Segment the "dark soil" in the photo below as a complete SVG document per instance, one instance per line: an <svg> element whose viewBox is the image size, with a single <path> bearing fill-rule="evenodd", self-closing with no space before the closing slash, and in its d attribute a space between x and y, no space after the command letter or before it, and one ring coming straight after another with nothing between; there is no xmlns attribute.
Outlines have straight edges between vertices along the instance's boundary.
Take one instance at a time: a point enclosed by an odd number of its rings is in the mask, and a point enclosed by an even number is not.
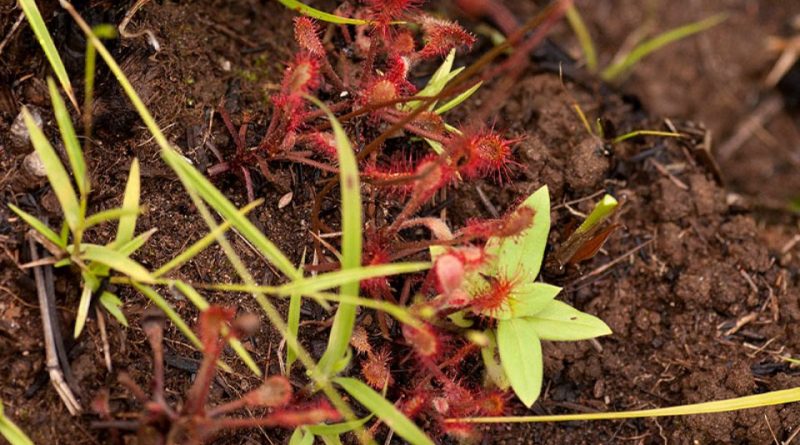
<svg viewBox="0 0 800 445"><path fill-rule="evenodd" d="M797 217L758 202L781 202L800 194L800 176L790 166L798 154L798 121L790 112L778 112L764 129L781 151L754 135L721 165L722 184L705 156L703 121L713 132L715 141L725 141L768 92L758 85L773 61L761 48L763 36L780 32L799 7L788 2L680 2L650 1L660 30L728 8L733 14L727 23L697 39L676 44L643 61L622 87L637 96L623 96L596 82L561 83L557 74L537 66L525 74L496 119L496 127L524 138L516 150L519 166L512 179L500 185L490 182L462 184L448 208L449 224L458 228L467 218L492 216L476 190L478 186L501 212L543 184L549 186L553 207L552 247L605 190L624 201L619 228L597 257L565 272L549 265L544 272L545 281L565 287L560 298L605 320L615 333L594 345L589 342L545 344L545 388L532 413L644 409L728 398L799 386L800 375L778 356L797 354L800 349L800 250ZM255 132L263 131L267 99L292 51L289 13L273 1L241 0L149 3L130 25L137 30L150 28L163 48L155 55L143 38L115 42L112 49L172 142L202 168L212 159L203 142L206 137L225 152L233 147L218 117L209 130L210 113L223 97L236 121L244 111L253 111ZM0 213L0 394L9 414L40 444L107 443L107 435L88 427L95 415L70 416L46 379L40 317L32 278L18 267L24 263L24 225L2 205ZM207 229L111 78L99 79L97 133L87 152L94 186L93 211L119 205L130 160L139 157L143 172L143 202L148 208L137 228L159 230L135 258L148 267L158 266L205 233ZM486 437L489 443L769 443L788 439L800 424L800 407L792 405L743 412L679 418L494 427ZM8 132L22 105L39 107L48 128L53 128L44 79L49 69L25 24L0 55L0 188L0 200L58 220L51 189L21 168L29 147L17 145ZM109 323L114 372L105 370L97 322L91 318L83 335L68 346L84 407L101 388L110 388L115 413L137 409L115 381L118 370L128 370L139 383L148 382L151 355L137 321L148 300L127 289L120 290L132 328ZM307 231L318 175L304 168L285 166L280 185L257 182L256 192L267 202L255 214L266 234L296 262L313 241ZM577 2L597 39L603 64L648 12L637 2L586 2ZM571 108L574 100L591 116L601 116L612 133L664 127L663 115L691 139L634 139L611 147L588 135ZM177 401L194 378L184 359L200 358L173 328L165 341L173 366L168 367L167 395ZM235 274L218 248L211 248L180 270L179 276L192 281L233 282ZM80 76L82 41L72 23L60 13L50 22L77 80ZM265 324L246 344L258 362L278 374L279 337ZM56 285L64 331L70 333L78 298L75 276L59 270ZM227 400L257 384L247 369L231 360L237 372L220 376L211 400ZM265 262L235 236L233 245L264 283L280 282ZM82 12L96 22L119 21L126 10L112 2L96 2ZM221 437L216 443L283 443L284 436L271 431ZM317 356L324 347L327 330L318 324L307 324L303 343ZM244 187L235 177L224 177L216 183L238 206L247 202ZM255 313L256 305L246 296L208 295L209 300ZM0 6L0 34L6 35L20 12L11 6ZM196 322L197 313L189 303L167 294L186 321ZM566 29L557 29L553 40L570 50L574 44ZM92 241L105 241L114 235L110 229L91 233ZM516 2L521 18L534 11L529 2ZM278 199L292 190L292 204L278 210ZM752 314L750 322L731 332L737 321ZM730 194L731 189L747 195L743 200ZM519 405L512 406L515 415L527 412Z"/></svg>

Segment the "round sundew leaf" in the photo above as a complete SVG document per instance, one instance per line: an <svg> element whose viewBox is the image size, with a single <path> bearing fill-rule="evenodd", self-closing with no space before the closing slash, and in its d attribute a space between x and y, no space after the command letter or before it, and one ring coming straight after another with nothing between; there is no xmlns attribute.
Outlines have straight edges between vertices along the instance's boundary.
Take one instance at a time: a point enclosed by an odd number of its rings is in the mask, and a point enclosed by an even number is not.
<svg viewBox="0 0 800 445"><path fill-rule="evenodd" d="M543 376L543 370L541 344L536 331L529 320L519 318L498 321L497 342L502 367L514 392L527 407L531 407L540 394Z"/></svg>
<svg viewBox="0 0 800 445"><path fill-rule="evenodd" d="M584 313L561 301L554 300L536 315L522 319L531 323L539 338L544 340L567 341L583 340L611 334L611 329L600 319L592 315Z"/></svg>

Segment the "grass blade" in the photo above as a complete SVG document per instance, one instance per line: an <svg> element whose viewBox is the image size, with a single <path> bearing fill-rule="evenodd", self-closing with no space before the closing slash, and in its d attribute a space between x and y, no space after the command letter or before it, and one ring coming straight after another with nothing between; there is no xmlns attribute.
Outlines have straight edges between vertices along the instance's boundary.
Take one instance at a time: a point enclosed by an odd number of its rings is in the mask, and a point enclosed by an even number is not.
<svg viewBox="0 0 800 445"><path fill-rule="evenodd" d="M342 387L349 394L371 412L381 419L388 427L392 429L400 436L413 445L433 445L434 443L431 439L410 420L401 413L392 403L388 401L364 383L355 378L334 378L334 382Z"/></svg>
<svg viewBox="0 0 800 445"><path fill-rule="evenodd" d="M269 240L218 190L198 171L191 166L177 153L170 149L162 151L162 155L166 163L177 173L185 187L195 191L213 208L223 217L227 220L273 264L284 274L291 279L296 280L302 278L290 260Z"/></svg>
<svg viewBox="0 0 800 445"><path fill-rule="evenodd" d="M342 270L361 267L362 241L362 209L358 167L355 155L349 140L341 125L330 110L316 98L308 98L325 112L329 119L334 133L340 170L341 207L342 211ZM348 304L339 304L330 333L328 345L319 363L320 367L326 374L330 372L334 364L343 357L349 345L349 341L355 322L356 306ZM341 285L341 294L357 295L360 289L359 281L354 281Z"/></svg>
<svg viewBox="0 0 800 445"><path fill-rule="evenodd" d="M134 158L131 164L121 209L123 210L132 211L132 213L120 217L119 223L114 245L119 246L126 243L132 239L135 232L135 227L138 215L141 188L140 181L140 171L138 159Z"/></svg>
<svg viewBox="0 0 800 445"><path fill-rule="evenodd" d="M63 100L52 78L48 77L47 81L52 104L55 116L75 180L78 187L78 191L83 202L90 192L90 182L86 166L81 147L76 135L69 113Z"/></svg>
<svg viewBox="0 0 800 445"><path fill-rule="evenodd" d="M282 5L299 13L323 21L338 24L361 25L366 25L371 23L365 20L349 18L344 17L324 12L311 7L296 0L278 0Z"/></svg>
<svg viewBox="0 0 800 445"><path fill-rule="evenodd" d="M8 204L12 211L18 215L24 221L34 229L50 241L63 249L66 249L66 244L62 238L43 222L32 215L9 203Z"/></svg>
<svg viewBox="0 0 800 445"><path fill-rule="evenodd" d="M141 209L137 208L136 210L121 208L112 208L114 209L105 210L92 215L86 218L84 225L84 230L99 224L121 218L124 216L140 214Z"/></svg>
<svg viewBox="0 0 800 445"><path fill-rule="evenodd" d="M287 316L287 335L298 339L299 331L299 325L301 316L302 300L302 295L296 291L291 294ZM291 368L297 357L297 354L293 347L287 345L286 352L286 363L285 370L287 377L291 372ZM306 252L304 251L300 261L300 266L297 271L302 274L302 270L305 263Z"/></svg>
<svg viewBox="0 0 800 445"><path fill-rule="evenodd" d="M121 324L127 328L129 325L127 319L121 309L123 305L122 301L115 295L107 291L102 293L99 299L100 304Z"/></svg>
<svg viewBox="0 0 800 445"><path fill-rule="evenodd" d="M152 273L154 277L160 277L166 274L172 270L176 269L192 259L215 241L217 237L226 232L231 226L230 221L225 220L216 228L208 233L202 238L194 243L161 267ZM263 203L263 199L258 199L242 207L238 212L243 216L245 216L254 208Z"/></svg>
<svg viewBox="0 0 800 445"><path fill-rule="evenodd" d="M594 72L597 70L597 56L593 41L589 32L580 14L573 4L567 8L566 15L567 20L575 33L583 53L586 60L586 65L589 71Z"/></svg>
<svg viewBox="0 0 800 445"><path fill-rule="evenodd" d="M76 339L78 338L84 327L86 319L87 319L92 295L92 288L88 282L85 279L84 282L78 308L76 317L74 330L73 334Z"/></svg>
<svg viewBox="0 0 800 445"><path fill-rule="evenodd" d="M78 200L67 172L54 149L41 130L36 124L27 108L23 107L22 111L25 124L29 132L32 143L45 168L46 174L56 196L61 206L66 221L72 231L76 232L79 227L82 216Z"/></svg>
<svg viewBox="0 0 800 445"><path fill-rule="evenodd" d="M445 113L450 110L456 107L465 101L470 97L482 86L483 82L480 81L470 88L449 101L435 110L435 113L440 115Z"/></svg>
<svg viewBox="0 0 800 445"><path fill-rule="evenodd" d="M331 272L316 276L302 279L277 287L278 292L286 295L295 293L304 294L308 294L346 285L366 279L411 273L427 270L433 265L431 263L423 262L415 262L413 263L399 263L359 267Z"/></svg>
<svg viewBox="0 0 800 445"><path fill-rule="evenodd" d="M158 308L162 310L165 314L185 337L199 350L202 351L203 347L202 343L196 335L190 328L174 310L164 298L156 291L151 287L133 282L132 286L154 303Z"/></svg>
<svg viewBox="0 0 800 445"><path fill-rule="evenodd" d="M611 82L629 70L640 60L650 54L669 44L683 39L711 28L721 23L727 19L727 14L722 13L710 17L700 21L691 23L665 32L643 42L635 47L621 60L609 66L602 71L601 76L604 81Z"/></svg>
<svg viewBox="0 0 800 445"><path fill-rule="evenodd" d="M613 139L611 144L616 144L620 142L624 141L628 139L640 136L652 136L671 137L675 137L680 138L684 136L679 133L662 131L654 130L635 130L619 136Z"/></svg>
<svg viewBox="0 0 800 445"><path fill-rule="evenodd" d="M99 263L126 275L134 280L146 283L150 283L154 281L154 277L141 265L124 254L105 246L90 244L85 244L81 246L81 257L87 260Z"/></svg>
<svg viewBox="0 0 800 445"><path fill-rule="evenodd" d="M206 299L190 285L181 281L176 281L174 284L175 288L179 291L197 307L201 311L206 310L210 305ZM261 370L255 361L239 340L235 338L230 338L228 341L231 347L254 374L260 377L263 375Z"/></svg>
<svg viewBox="0 0 800 445"><path fill-rule="evenodd" d="M18 0L26 17L52 68L62 87L76 110L80 112L66 69L61 59L39 10L34 0Z"/></svg>
<svg viewBox="0 0 800 445"><path fill-rule="evenodd" d="M797 402L800 401L800 388L790 388L792 389L781 390L736 398L671 407L631 411L590 413L556 415L530 416L484 417L445 419L446 423L517 423L558 422L586 420L612 420L638 418L648 418L674 416L680 416L717 413L742 410Z"/></svg>
<svg viewBox="0 0 800 445"><path fill-rule="evenodd" d="M2 402L0 400L0 435L4 437L12 445L34 445L31 439L16 425L4 415L4 410Z"/></svg>

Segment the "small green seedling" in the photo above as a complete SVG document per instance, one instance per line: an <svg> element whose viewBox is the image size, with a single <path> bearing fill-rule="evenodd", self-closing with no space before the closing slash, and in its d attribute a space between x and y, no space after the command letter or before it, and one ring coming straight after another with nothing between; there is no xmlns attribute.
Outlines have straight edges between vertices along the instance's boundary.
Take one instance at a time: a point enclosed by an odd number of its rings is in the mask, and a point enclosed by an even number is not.
<svg viewBox="0 0 800 445"><path fill-rule="evenodd" d="M619 204L613 196L606 194L597 204L581 225L557 248L553 254L561 266L569 264L575 264L593 257L616 228L616 224L610 223L611 218L617 211Z"/></svg>
<svg viewBox="0 0 800 445"><path fill-rule="evenodd" d="M1 400L0 402L0 436L4 437L12 445L33 445L33 442L20 428L4 415L4 408Z"/></svg>
<svg viewBox="0 0 800 445"><path fill-rule="evenodd" d="M621 53L606 67L602 69L598 66L596 50L590 34L580 14L574 5L570 5L565 16L577 37L586 61L586 65L589 71L595 73L599 72L601 78L607 82L615 82L630 71L641 59L657 51L668 44L682 40L691 36L705 31L727 20L727 14L719 14L666 31L651 38L640 42L628 51Z"/></svg>
<svg viewBox="0 0 800 445"><path fill-rule="evenodd" d="M102 283L113 269L139 282L148 283L153 281L151 273L129 257L144 244L154 231L149 231L134 237L135 226L139 208L140 179L138 161L134 160L131 166L122 206L92 215L86 215L91 184L81 148L64 102L52 79L48 79L53 108L77 189L77 194L68 173L48 139L35 123L28 110L23 108L23 117L36 153L41 160L48 179L64 214L64 222L61 232L57 233L40 220L11 204L10 208L35 230L35 235L54 257L51 261L57 266L73 265L79 268L83 279L82 290L74 332L75 338L81 333L87 317L92 297L96 294L104 308L123 325L127 325L127 320L120 309L121 301L115 294L102 289ZM92 244L83 242L84 233L92 227L113 220L119 220L116 239L105 245Z"/></svg>
<svg viewBox="0 0 800 445"><path fill-rule="evenodd" d="M476 268L466 268L460 290L467 294L462 297L453 297L457 291L450 291L449 299L464 308L453 317L469 324L468 315L492 319L497 327L485 333L489 341L482 353L489 378L500 387L510 385L521 401L530 408L540 394L543 376L541 340L575 341L611 334L607 325L598 318L580 311L563 302L554 299L562 288L533 280L539 273L550 228L550 206L548 188L542 187L523 202L509 218L510 226L524 227L510 236L492 236L487 240L481 264ZM436 250L437 268L445 264L443 250ZM500 358L500 369L495 363L494 344Z"/></svg>

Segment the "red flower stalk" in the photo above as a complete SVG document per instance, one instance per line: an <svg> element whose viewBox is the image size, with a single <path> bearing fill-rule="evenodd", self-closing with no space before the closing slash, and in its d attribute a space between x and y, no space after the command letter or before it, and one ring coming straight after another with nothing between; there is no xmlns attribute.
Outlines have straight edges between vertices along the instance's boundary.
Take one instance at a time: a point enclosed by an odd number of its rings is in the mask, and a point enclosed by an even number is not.
<svg viewBox="0 0 800 445"><path fill-rule="evenodd" d="M464 47L469 48L476 42L476 38L456 23L427 16L421 16L421 22L425 37L426 44L418 54L421 58L428 58L447 55L453 48Z"/></svg>

